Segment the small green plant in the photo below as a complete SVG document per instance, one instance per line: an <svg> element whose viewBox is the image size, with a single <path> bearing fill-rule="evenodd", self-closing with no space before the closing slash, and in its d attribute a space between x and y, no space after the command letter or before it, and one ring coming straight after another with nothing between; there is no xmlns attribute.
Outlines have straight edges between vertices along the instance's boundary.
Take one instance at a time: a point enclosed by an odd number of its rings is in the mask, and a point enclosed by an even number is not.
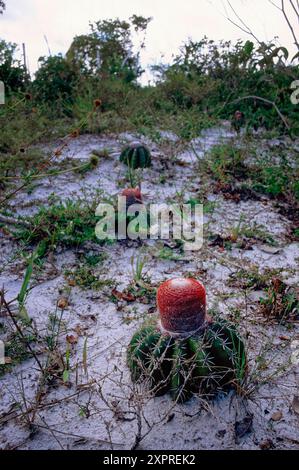
<svg viewBox="0 0 299 470"><path fill-rule="evenodd" d="M92 267L97 265L102 262L107 258L107 253L103 252L102 253L96 254L86 254L85 253L84 258L87 264L88 265Z"/></svg>
<svg viewBox="0 0 299 470"><path fill-rule="evenodd" d="M33 271L34 264L37 262L39 254L39 247L34 251L27 261L27 267L25 271L24 278L19 292L17 296L14 300L18 301L19 308L18 315L14 316L11 311L9 305L5 299L4 291L0 292L1 296L0 303L4 305L8 314L11 318L14 329L7 334L7 338L5 342L5 350L8 360L7 364L0 365L0 375L10 369L14 365L19 363L28 358L34 357L41 369L41 365L34 350L33 350L30 343L38 341L37 334L33 326L34 326L28 314L25 306L27 297L29 290L29 286ZM2 328L6 334L6 328Z"/></svg>
<svg viewBox="0 0 299 470"><path fill-rule="evenodd" d="M182 247L179 243L177 247L179 250L179 252L167 246L164 246L157 250L154 254L154 256L161 260L178 261L182 259L183 253L181 249Z"/></svg>
<svg viewBox="0 0 299 470"><path fill-rule="evenodd" d="M94 154L93 153L90 157L90 166L94 168L98 166L100 160L98 156Z"/></svg>
<svg viewBox="0 0 299 470"><path fill-rule="evenodd" d="M285 322L291 320L297 319L299 315L299 301L297 293L296 295L296 290L287 285L278 278L273 278L270 286L267 290L267 297L260 300L262 314L266 316L269 319L273 318L281 322Z"/></svg>
<svg viewBox="0 0 299 470"><path fill-rule="evenodd" d="M295 200L299 201L299 190L297 174L298 172L298 166L296 156L294 156L295 165L289 163L284 154L283 154L278 157L277 163L273 162L275 155L262 156L256 163L254 168L253 189L260 192L268 195L273 198L285 197L285 198L291 195Z"/></svg>
<svg viewBox="0 0 299 470"><path fill-rule="evenodd" d="M145 168L151 166L151 156L148 148L143 145L139 144L133 144L123 149L120 156L120 161L124 163L133 169L141 168Z"/></svg>
<svg viewBox="0 0 299 470"><path fill-rule="evenodd" d="M64 369L62 375L63 382L66 383L69 381L70 371L70 346L68 342L67 342L66 346L65 359Z"/></svg>
<svg viewBox="0 0 299 470"><path fill-rule="evenodd" d="M73 270L66 270L65 275L68 279L72 280L78 286L84 289L89 289L98 290L103 288L106 286L114 286L114 281L110 279L102 279L96 275L92 266L86 265L82 265Z"/></svg>
<svg viewBox="0 0 299 470"><path fill-rule="evenodd" d="M231 242L235 243L250 240L258 241L272 245L275 245L275 241L271 234L267 230L265 227L254 222L251 224L244 222L244 215L241 213L238 223L230 229L230 233L229 238Z"/></svg>
<svg viewBox="0 0 299 470"><path fill-rule="evenodd" d="M109 157L109 149L107 148L103 148L99 150L95 149L92 152L91 157L95 156L99 158L100 159L105 159Z"/></svg>
<svg viewBox="0 0 299 470"><path fill-rule="evenodd" d="M263 272L259 271L258 267L254 267L250 269L241 269L235 273L231 273L228 283L228 285L242 289L261 290L269 287L269 283L273 277L278 275L282 269L271 270L267 269Z"/></svg>
<svg viewBox="0 0 299 470"><path fill-rule="evenodd" d="M132 280L126 289L126 293L132 296L136 299L143 303L150 303L154 300L156 293L156 289L151 284L151 279L144 271L145 266L148 260L148 256L141 250L136 257L132 256L131 259L131 263L133 278Z"/></svg>
<svg viewBox="0 0 299 470"><path fill-rule="evenodd" d="M206 199L204 199L190 198L187 202L186 200L186 204L190 204L193 209L197 204L202 204L203 206L203 213L206 214L212 214L214 211L217 204L215 201L210 201Z"/></svg>
<svg viewBox="0 0 299 470"><path fill-rule="evenodd" d="M143 275L144 268L148 260L147 256L140 252L139 252L136 258L135 259L134 254L131 259L131 263L133 275L133 280L136 282L140 281L143 279L144 273Z"/></svg>
<svg viewBox="0 0 299 470"><path fill-rule="evenodd" d="M238 148L231 144L221 144L213 147L209 154L205 164L208 170L217 181L225 184L229 183L235 179L243 179L247 177L248 171L245 161L246 154L244 150L240 148Z"/></svg>
<svg viewBox="0 0 299 470"><path fill-rule="evenodd" d="M0 376L11 370L15 365L19 364L33 356L30 352L27 347L28 343L35 343L37 338L30 330L26 331L25 330L28 325L23 325L22 327L24 332L22 337L18 331L13 332L7 336L7 338L5 341L5 348L6 364L0 364Z"/></svg>
<svg viewBox="0 0 299 470"><path fill-rule="evenodd" d="M37 214L29 218L28 221L30 228L25 227L19 229L16 233L16 237L28 244L33 243L43 242L45 250L54 249L59 245L67 247L75 247L80 245L86 241L90 241L99 242L95 235L95 227L98 219L95 215L95 204L88 204L81 200L75 201L67 200L66 202L53 205L49 207L42 207Z"/></svg>

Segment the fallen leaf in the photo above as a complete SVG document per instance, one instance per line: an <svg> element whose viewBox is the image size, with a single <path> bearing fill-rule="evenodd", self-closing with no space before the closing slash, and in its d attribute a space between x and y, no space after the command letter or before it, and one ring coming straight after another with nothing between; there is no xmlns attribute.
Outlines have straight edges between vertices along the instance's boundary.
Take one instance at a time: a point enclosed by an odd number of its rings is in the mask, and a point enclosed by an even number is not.
<svg viewBox="0 0 299 470"><path fill-rule="evenodd" d="M84 444L89 441L88 440L87 438L78 438L80 439L75 439L77 440L73 441L73 445L75 446Z"/></svg>
<svg viewBox="0 0 299 470"><path fill-rule="evenodd" d="M283 415L281 411L279 410L275 412L274 412L271 417L271 420L274 421L280 421L282 419Z"/></svg>
<svg viewBox="0 0 299 470"><path fill-rule="evenodd" d="M175 413L170 413L172 414L169 414L166 421L167 423L172 421L174 419L175 415Z"/></svg>
<svg viewBox="0 0 299 470"><path fill-rule="evenodd" d="M218 246L223 248L224 244L225 238L218 234L216 235L215 235L211 241L210 240L209 246Z"/></svg>
<svg viewBox="0 0 299 470"><path fill-rule="evenodd" d="M164 241L164 246L169 247L167 248L174 249L178 247L176 246L178 246L176 242L169 241L168 243L168 241Z"/></svg>
<svg viewBox="0 0 299 470"><path fill-rule="evenodd" d="M111 292L114 297L119 300L124 300L128 302L132 302L136 300L136 299L133 295L129 293L121 292L115 289L113 289L112 292Z"/></svg>
<svg viewBox="0 0 299 470"><path fill-rule="evenodd" d="M298 416L299 414L299 396L294 396L292 403L292 407L294 411Z"/></svg>
<svg viewBox="0 0 299 470"><path fill-rule="evenodd" d="M281 248L272 246L270 245L260 245L259 247L263 252L271 254L278 254L281 250Z"/></svg>
<svg viewBox="0 0 299 470"><path fill-rule="evenodd" d="M151 307L147 310L148 315L149 314L151 314L155 312L156 311L156 307L153 306Z"/></svg>
<svg viewBox="0 0 299 470"><path fill-rule="evenodd" d="M266 439L268 440L263 440L265 441L260 442L259 446L261 450L267 450L275 448L273 441L270 439Z"/></svg>
<svg viewBox="0 0 299 470"><path fill-rule="evenodd" d="M87 329L88 331L88 327L85 326L85 327L78 324L78 325L75 326L74 330L77 334L79 336L83 336L85 333Z"/></svg>
<svg viewBox="0 0 299 470"><path fill-rule="evenodd" d="M58 300L57 304L58 308L63 309L67 308L68 306L68 299L64 297L62 297Z"/></svg>
<svg viewBox="0 0 299 470"><path fill-rule="evenodd" d="M215 437L218 439L222 439L225 436L227 431L224 429L220 430L218 430L216 434L215 433Z"/></svg>
<svg viewBox="0 0 299 470"><path fill-rule="evenodd" d="M179 158L175 163L179 166L185 167L190 165L190 163L183 160L179 160Z"/></svg>
<svg viewBox="0 0 299 470"><path fill-rule="evenodd" d="M66 337L66 341L70 344L76 344L78 341L78 337L74 335L67 335Z"/></svg>
<svg viewBox="0 0 299 470"><path fill-rule="evenodd" d="M244 419L235 423L235 435L236 439L240 439L241 438L252 431L253 418L253 414L249 413L244 417Z"/></svg>

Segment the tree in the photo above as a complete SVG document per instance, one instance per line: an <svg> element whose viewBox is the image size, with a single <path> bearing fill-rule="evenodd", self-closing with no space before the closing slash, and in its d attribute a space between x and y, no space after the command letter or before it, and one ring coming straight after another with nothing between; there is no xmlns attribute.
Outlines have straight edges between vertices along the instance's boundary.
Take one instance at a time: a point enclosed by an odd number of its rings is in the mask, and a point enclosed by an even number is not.
<svg viewBox="0 0 299 470"><path fill-rule="evenodd" d="M36 73L33 85L34 96L38 101L47 103L48 104L57 104L57 102L66 101L72 102L74 88L77 82L77 76L71 65L61 54L56 56L44 57L39 58L40 67Z"/></svg>
<svg viewBox="0 0 299 470"><path fill-rule="evenodd" d="M12 91L24 90L25 87L29 80L29 77L21 62L14 57L17 48L16 44L7 42L4 40L0 40L0 80L4 82L6 89L8 93Z"/></svg>
<svg viewBox="0 0 299 470"><path fill-rule="evenodd" d="M139 52L134 54L132 39L132 27L136 33L141 33L145 34L147 26L152 18L145 18L141 16L133 15L128 22L118 19L111 19L98 21L90 25L91 33L75 37L67 53L67 60L81 73L85 75L101 76L103 78L113 77L120 78L127 82L133 81L143 72L139 63ZM141 42L140 48L144 47L144 41Z"/></svg>
<svg viewBox="0 0 299 470"><path fill-rule="evenodd" d="M2 0L0 0L0 14L3 14L3 10L4 11L6 7L4 1Z"/></svg>
<svg viewBox="0 0 299 470"><path fill-rule="evenodd" d="M276 5L274 1L270 0L269 0L271 4L275 6L278 10L280 10L288 27L293 39L294 43L296 46L298 50L298 52L295 57L298 58L299 54L299 39L295 33L296 28L295 27L291 20L286 7L285 0L280 0L280 5ZM299 4L298 0L296 1L296 5L293 0L289 0L288 3L289 8L294 14L295 12L295 21L297 20L299 23Z"/></svg>
<svg viewBox="0 0 299 470"><path fill-rule="evenodd" d="M284 19L293 39L295 45L298 51L293 58L292 61L299 58L299 39L295 32L296 28L295 23L299 22L299 4L298 0L270 0L268 2L281 12ZM266 44L260 41L254 32L246 22L246 20L242 19L236 10L232 5L230 0L226 0L227 5L224 4L226 19L231 23L243 32L249 35L262 47Z"/></svg>

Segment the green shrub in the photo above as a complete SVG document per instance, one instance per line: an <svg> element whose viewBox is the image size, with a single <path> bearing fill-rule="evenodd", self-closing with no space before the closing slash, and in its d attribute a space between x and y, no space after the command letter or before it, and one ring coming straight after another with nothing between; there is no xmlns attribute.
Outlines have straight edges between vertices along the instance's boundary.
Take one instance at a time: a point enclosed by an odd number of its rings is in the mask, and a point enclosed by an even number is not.
<svg viewBox="0 0 299 470"><path fill-rule="evenodd" d="M35 100L40 103L44 103L53 108L58 109L62 112L67 109L67 104L72 103L76 89L76 85L78 81L78 77L75 71L66 59L59 55L55 56L45 57L39 58L40 67L36 73L35 79L33 83L33 92Z"/></svg>
<svg viewBox="0 0 299 470"><path fill-rule="evenodd" d="M59 245L66 247L76 247L87 241L92 241L97 242L98 240L95 235L95 227L98 219L95 215L95 204L89 205L81 201L77 201L67 200L66 202L41 208L37 214L28 219L31 228L23 228L17 232L17 238L27 243L34 243L43 242L45 250L55 248Z"/></svg>

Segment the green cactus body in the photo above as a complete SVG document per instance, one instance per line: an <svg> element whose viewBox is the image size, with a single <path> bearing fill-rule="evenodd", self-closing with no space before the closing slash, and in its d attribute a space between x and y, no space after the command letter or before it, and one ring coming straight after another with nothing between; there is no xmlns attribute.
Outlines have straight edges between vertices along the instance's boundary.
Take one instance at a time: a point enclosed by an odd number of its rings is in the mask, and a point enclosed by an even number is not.
<svg viewBox="0 0 299 470"><path fill-rule="evenodd" d="M245 356L244 344L235 331L228 323L220 322L208 326L203 333L186 337L174 337L160 331L156 324L148 324L142 327L133 337L129 345L127 358L133 382L143 381L150 390L156 395L170 392L173 399L179 401L185 401L194 393L207 393L229 385L233 382L242 378L238 371L240 358Z"/></svg>
<svg viewBox="0 0 299 470"><path fill-rule="evenodd" d="M151 165L151 156L148 148L142 145L135 145L137 144L126 147L121 153L120 158L120 162L124 163L134 169L150 167Z"/></svg>
<svg viewBox="0 0 299 470"><path fill-rule="evenodd" d="M146 380L150 388L160 387L154 392L157 395L164 393L164 387L168 388L171 368L171 355L173 344L172 346L171 338L161 334L157 329L150 325L142 328L134 334L130 343L127 356L128 364L131 371L132 380L136 382Z"/></svg>
<svg viewBox="0 0 299 470"><path fill-rule="evenodd" d="M216 387L221 387L241 381L244 378L246 366L246 359L244 343L239 337L235 328L224 320L222 320L210 325L205 334L205 339L206 345L211 361L214 365L212 378Z"/></svg>

